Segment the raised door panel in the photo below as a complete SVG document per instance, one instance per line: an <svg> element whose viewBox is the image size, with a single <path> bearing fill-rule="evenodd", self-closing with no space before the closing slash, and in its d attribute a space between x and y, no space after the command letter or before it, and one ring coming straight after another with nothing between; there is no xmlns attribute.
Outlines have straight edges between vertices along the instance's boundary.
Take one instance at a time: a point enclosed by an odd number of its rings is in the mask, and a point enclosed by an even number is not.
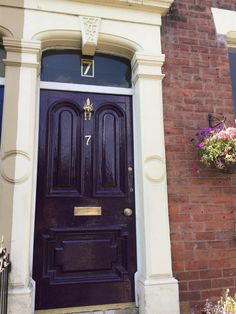
<svg viewBox="0 0 236 314"><path fill-rule="evenodd" d="M125 169L127 169L126 146L126 132L125 113L119 108L114 105L105 105L100 107L96 113L95 122L95 134L100 134L96 138L95 144L94 163L94 196L113 197L126 196L126 182Z"/></svg>
<svg viewBox="0 0 236 314"><path fill-rule="evenodd" d="M77 229L66 230L64 229L51 229L49 234L44 234L43 238L44 256L43 264L44 274L44 278L49 278L50 285L82 283L93 283L103 281L120 281L124 280L124 276L128 275L127 266L127 243L128 231L127 226L117 226L113 228L99 228Z"/></svg>
<svg viewBox="0 0 236 314"><path fill-rule="evenodd" d="M48 139L47 143L48 149L47 182L47 190L48 196L78 196L82 194L81 173L81 160L82 156L81 135L81 113L77 107L73 104L68 102L63 102L53 106L51 110L48 113Z"/></svg>

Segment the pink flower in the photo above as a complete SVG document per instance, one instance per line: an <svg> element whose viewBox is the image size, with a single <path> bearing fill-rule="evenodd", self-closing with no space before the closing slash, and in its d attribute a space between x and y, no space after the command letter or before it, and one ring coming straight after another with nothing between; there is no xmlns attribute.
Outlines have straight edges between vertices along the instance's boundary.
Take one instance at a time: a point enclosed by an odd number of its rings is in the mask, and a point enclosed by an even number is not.
<svg viewBox="0 0 236 314"><path fill-rule="evenodd" d="M191 168L193 172L199 172L198 166L194 165L191 167Z"/></svg>
<svg viewBox="0 0 236 314"><path fill-rule="evenodd" d="M216 139L217 138L224 139L236 139L236 128L230 127L224 130L221 130L221 131L215 134Z"/></svg>
<svg viewBox="0 0 236 314"><path fill-rule="evenodd" d="M226 133L229 134L230 138L233 138L231 139L236 138L236 128L230 127L226 129Z"/></svg>
<svg viewBox="0 0 236 314"><path fill-rule="evenodd" d="M201 148L205 146L205 144L206 143L202 142L197 145Z"/></svg>

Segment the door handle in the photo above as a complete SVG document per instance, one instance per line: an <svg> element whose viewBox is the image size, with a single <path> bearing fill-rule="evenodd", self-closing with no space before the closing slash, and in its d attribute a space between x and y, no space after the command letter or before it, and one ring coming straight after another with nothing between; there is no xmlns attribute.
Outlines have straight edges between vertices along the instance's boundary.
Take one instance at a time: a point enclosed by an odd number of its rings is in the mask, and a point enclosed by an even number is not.
<svg viewBox="0 0 236 314"><path fill-rule="evenodd" d="M125 208L123 211L124 216L128 217L132 216L133 212L134 211L130 208Z"/></svg>

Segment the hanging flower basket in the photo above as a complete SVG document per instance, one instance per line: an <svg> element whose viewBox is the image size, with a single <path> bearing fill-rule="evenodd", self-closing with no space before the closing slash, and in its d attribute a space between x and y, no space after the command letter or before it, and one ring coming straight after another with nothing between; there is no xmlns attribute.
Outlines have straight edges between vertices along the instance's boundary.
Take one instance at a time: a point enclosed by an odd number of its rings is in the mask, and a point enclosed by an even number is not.
<svg viewBox="0 0 236 314"><path fill-rule="evenodd" d="M215 129L208 128L196 134L191 140L198 152L200 156L200 160L206 167L211 168L215 168L225 172L233 172L236 167L236 128L232 127L225 128L222 124Z"/></svg>

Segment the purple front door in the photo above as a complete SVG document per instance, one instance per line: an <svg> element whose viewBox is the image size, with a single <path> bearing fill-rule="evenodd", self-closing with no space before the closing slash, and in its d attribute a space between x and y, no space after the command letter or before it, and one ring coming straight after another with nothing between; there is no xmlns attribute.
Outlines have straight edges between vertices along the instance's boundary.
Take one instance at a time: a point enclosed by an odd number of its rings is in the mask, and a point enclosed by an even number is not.
<svg viewBox="0 0 236 314"><path fill-rule="evenodd" d="M41 94L37 194L33 277L36 282L36 308L41 309L61 307L68 307L126 302L132 302L134 298L134 275L136 268L135 225L134 188L132 122L132 99L128 96L120 96L43 90Z"/></svg>

